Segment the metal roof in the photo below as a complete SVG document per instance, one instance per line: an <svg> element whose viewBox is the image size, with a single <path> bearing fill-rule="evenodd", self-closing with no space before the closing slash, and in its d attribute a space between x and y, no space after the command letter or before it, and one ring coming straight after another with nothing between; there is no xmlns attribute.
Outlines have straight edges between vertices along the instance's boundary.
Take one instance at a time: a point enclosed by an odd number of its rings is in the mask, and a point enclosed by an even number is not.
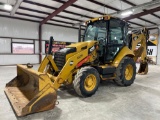
<svg viewBox="0 0 160 120"><path fill-rule="evenodd" d="M18 7L14 15L12 16L10 15L10 11L7 11L1 8L0 9L0 17L7 17L17 19L25 20L29 21L42 23L42 22L45 18L46 20L46 25L47 24L56 25L73 28L78 28L78 26L73 26L73 24L85 21L89 19L94 17L98 17L105 14L110 14L128 9L132 7L135 7L142 4L150 2L159 1L157 5L156 3L155 6L151 6L146 8L142 8L135 12L131 15L126 17L121 18L126 20L130 23L133 28L145 26L156 26L160 24L160 0L131 0L22 0L22 2ZM0 3L6 3L10 4L13 6L17 5L16 0L0 0ZM51 19L47 19L46 18L51 15L52 14ZM68 3L70 1L70 5L69 3L67 7L67 1ZM64 8L61 7L64 6Z"/></svg>

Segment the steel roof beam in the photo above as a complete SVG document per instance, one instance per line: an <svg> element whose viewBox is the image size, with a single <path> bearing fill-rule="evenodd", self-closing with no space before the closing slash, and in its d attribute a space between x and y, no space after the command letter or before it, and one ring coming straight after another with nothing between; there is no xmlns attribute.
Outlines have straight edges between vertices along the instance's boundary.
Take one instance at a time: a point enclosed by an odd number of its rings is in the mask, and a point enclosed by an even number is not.
<svg viewBox="0 0 160 120"><path fill-rule="evenodd" d="M70 5L76 8L80 9L94 13L102 15L103 15L105 14L94 10L83 7L75 4ZM60 2L58 3L63 3L63 4L67 2L64 1L56 0L51 0L53 1Z"/></svg>
<svg viewBox="0 0 160 120"><path fill-rule="evenodd" d="M22 20L26 21L39 23L41 21L37 20L33 20L25 18L23 18L12 16L4 15L0 15L0 17L4 17L14 19ZM46 24L58 26L63 27L76 29L80 29L79 28L71 26L62 25L53 23L46 23ZM30 17L34 17L35 19L36 16L26 14L20 13L18 13L16 12L17 15L22 15ZM9 13L11 12L4 10L0 10L0 12L4 12ZM61 22L62 24L62 22L58 20L55 22ZM39 17L37 18L41 19L43 18ZM72 24L68 22L67 24ZM53 19L52 21L54 21Z"/></svg>
<svg viewBox="0 0 160 120"><path fill-rule="evenodd" d="M154 30L159 28L157 27L156 27L147 28L150 30Z"/></svg>
<svg viewBox="0 0 160 120"><path fill-rule="evenodd" d="M42 4L30 1L23 1L26 3L35 5L48 8L52 9L56 9L57 8L53 7ZM64 12L75 15L79 16L83 17L82 16L90 19L92 17L85 15L83 15L76 13L65 10L62 12ZM48 13L37 10L30 9L28 8L20 7L20 9L27 10L34 12L36 12L44 14L50 14ZM63 16L57 15L57 17L60 17L65 19L69 19L72 20L70 19L81 22L83 21L77 19L65 17ZM143 26L143 25L132 22L132 24L138 25L139 26ZM116 10L121 11L115 8L111 7L109 8L112 9L112 8ZM72 4L73 7L76 7L78 5L74 6L76 4ZM94 1L91 0L87 0L92 2ZM110 7L108 6L106 5L106 7ZM55 0L58 2L60 1Z"/></svg>
<svg viewBox="0 0 160 120"><path fill-rule="evenodd" d="M109 6L105 4L99 2L95 0L86 0L89 1L98 5L103 6L116 11L120 11L120 10L114 7Z"/></svg>
<svg viewBox="0 0 160 120"><path fill-rule="evenodd" d="M137 5L127 0L121 0L124 2L132 6L136 6ZM149 13L155 17L159 18L160 20L160 16L157 15L153 13ZM143 11L148 11L144 9Z"/></svg>
<svg viewBox="0 0 160 120"><path fill-rule="evenodd" d="M101 6L109 7L111 9L117 11L121 11L119 9L106 5L103 4L98 2L99 1L91 0L87 0L91 2L92 2ZM81 9L91 12L97 13L96 12L91 10L91 9L86 8L73 4L71 6ZM128 21L129 23L140 26L144 26L143 25L136 23ZM61 3L65 3L65 1L53 0L54 1ZM104 13L97 12L99 13L96 14L99 14L104 15Z"/></svg>
<svg viewBox="0 0 160 120"><path fill-rule="evenodd" d="M20 7L19 9L27 10L28 11L35 12L43 14L45 14L49 15L49 13L43 11L42 13L42 11L30 9L31 8ZM84 22L83 21L76 19L62 16L58 15L56 16L58 17L71 20L80 22ZM129 22L128 20L129 23L134 24L140 26L144 26L139 24L138 23L130 22ZM28 15L21 13L17 12L19 13L15 13L21 15L19 14L24 15L28 16ZM38 17L37 15L37 17L35 16L37 19ZM31 17L30 15L29 17Z"/></svg>
<svg viewBox="0 0 160 120"><path fill-rule="evenodd" d="M11 12L10 13L11 16L15 16L13 15L15 14L17 10L20 6L23 1L24 0L17 0L16 3L13 8Z"/></svg>
<svg viewBox="0 0 160 120"><path fill-rule="evenodd" d="M147 22L154 25L158 25L155 23L150 21L143 18L139 18L141 17L137 18L143 21Z"/></svg>
<svg viewBox="0 0 160 120"><path fill-rule="evenodd" d="M43 25L44 24L49 20L64 10L78 0L70 0L68 1L62 5L62 6L58 8L51 14L39 23L41 24L39 25Z"/></svg>
<svg viewBox="0 0 160 120"><path fill-rule="evenodd" d="M133 22L129 21L127 21L128 23L136 25L143 27L143 25Z"/></svg>
<svg viewBox="0 0 160 120"><path fill-rule="evenodd" d="M36 10L24 7L19 7L19 9L20 9L33 12L44 14L49 15L50 13L38 10ZM72 18L59 15L56 15L56 17L62 18L75 21L82 22L81 20L76 19Z"/></svg>
<svg viewBox="0 0 160 120"><path fill-rule="evenodd" d="M127 0L120 0L122 1L128 4L128 5L135 6L137 5Z"/></svg>
<svg viewBox="0 0 160 120"><path fill-rule="evenodd" d="M87 0L89 1L102 6L109 8L116 11L122 11L116 8L112 7L111 7L107 5L106 5L94 0ZM156 23L150 21L142 18L137 18L139 19L152 24L156 25ZM124 2L132 6L136 6L136 5L126 0L121 0Z"/></svg>
<svg viewBox="0 0 160 120"><path fill-rule="evenodd" d="M51 9L56 10L57 8L50 6L38 3L30 1L23 1L26 3L39 6ZM63 10L63 12L70 14L72 14L78 16L85 17L90 19L92 17L85 15L84 15L77 13L66 10Z"/></svg>
<svg viewBox="0 0 160 120"><path fill-rule="evenodd" d="M149 10L147 10L144 12L138 13L125 18L123 19L126 20L130 20L136 18L138 18L145 15L155 12L160 11L160 7L157 7Z"/></svg>
<svg viewBox="0 0 160 120"><path fill-rule="evenodd" d="M30 17L42 19L42 20L46 18L38 16L37 16L24 13L16 12L16 14L25 16ZM50 21L53 21L63 23L72 25L73 23L60 20L50 19Z"/></svg>

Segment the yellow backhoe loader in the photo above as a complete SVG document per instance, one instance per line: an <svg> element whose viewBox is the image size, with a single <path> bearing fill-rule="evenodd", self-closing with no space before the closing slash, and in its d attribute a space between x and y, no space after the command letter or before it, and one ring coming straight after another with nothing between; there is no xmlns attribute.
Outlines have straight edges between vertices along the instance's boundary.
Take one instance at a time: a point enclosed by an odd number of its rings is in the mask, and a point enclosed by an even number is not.
<svg viewBox="0 0 160 120"><path fill-rule="evenodd" d="M148 30L145 28L139 31L132 31L132 33L127 35L128 31L128 23L120 19L106 15L101 17L93 19L86 22L87 27L85 31L84 37L82 42L72 44L54 53L53 56L51 52L52 48L53 37L50 38L50 43L48 53L43 60L39 67L38 71L33 70L31 65L23 66L25 65L17 65L17 75L14 79L7 83L5 88L5 92L17 115L18 116L23 116L32 113L53 109L56 103L57 97L56 91L63 85L73 84L75 91L79 96L86 97L92 96L97 90L101 80L114 80L118 85L125 86L130 86L134 82L136 74L136 61L138 57L142 57L141 58L140 68L138 72L141 74L147 74L148 70L147 58L146 53L146 42L148 38ZM142 45L136 50L136 45L139 43Z"/></svg>

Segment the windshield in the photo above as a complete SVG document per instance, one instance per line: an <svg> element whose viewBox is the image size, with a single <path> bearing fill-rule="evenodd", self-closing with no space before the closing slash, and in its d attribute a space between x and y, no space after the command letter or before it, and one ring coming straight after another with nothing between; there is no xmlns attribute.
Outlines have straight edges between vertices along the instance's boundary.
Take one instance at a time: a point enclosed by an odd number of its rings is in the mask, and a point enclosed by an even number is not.
<svg viewBox="0 0 160 120"><path fill-rule="evenodd" d="M118 19L112 19L110 20L109 29L109 33L108 34L109 38L108 36L109 40L108 43L110 43L123 44L125 40L124 35L125 31L124 27L125 29L125 23L122 21Z"/></svg>
<svg viewBox="0 0 160 120"><path fill-rule="evenodd" d="M106 35L107 31L106 30L107 26L106 25L106 21L102 20L98 21L97 21L89 24L86 31L84 38L84 41L97 40L98 40L98 41L103 39L104 41L106 39Z"/></svg>

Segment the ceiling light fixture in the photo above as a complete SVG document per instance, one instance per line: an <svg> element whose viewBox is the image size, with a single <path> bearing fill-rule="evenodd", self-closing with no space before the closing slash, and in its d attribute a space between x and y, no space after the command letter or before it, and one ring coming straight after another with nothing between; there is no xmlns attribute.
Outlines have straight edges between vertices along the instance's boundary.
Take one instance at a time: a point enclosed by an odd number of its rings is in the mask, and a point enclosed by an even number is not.
<svg viewBox="0 0 160 120"><path fill-rule="evenodd" d="M134 12L130 11L125 12L121 13L122 16L127 16L132 14Z"/></svg>
<svg viewBox="0 0 160 120"><path fill-rule="evenodd" d="M4 9L10 11L12 10L12 6L8 4L4 4Z"/></svg>

